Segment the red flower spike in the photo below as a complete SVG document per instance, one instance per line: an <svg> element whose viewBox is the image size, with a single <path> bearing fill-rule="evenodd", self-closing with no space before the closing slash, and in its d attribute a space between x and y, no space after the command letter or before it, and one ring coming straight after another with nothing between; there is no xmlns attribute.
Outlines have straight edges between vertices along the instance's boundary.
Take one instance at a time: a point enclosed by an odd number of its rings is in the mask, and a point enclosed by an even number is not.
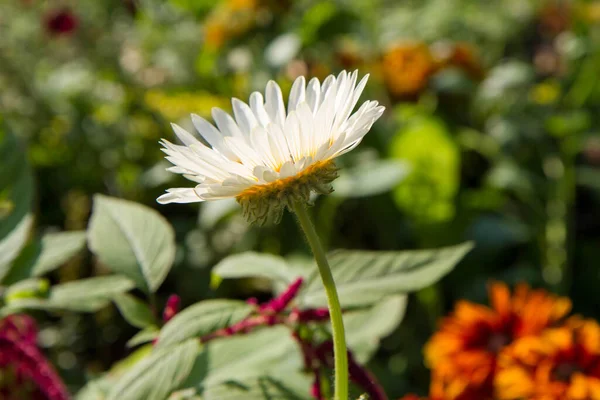
<svg viewBox="0 0 600 400"><path fill-rule="evenodd" d="M320 378L317 371L317 373L315 379L312 385L311 386L310 393L312 397L316 400L324 400L324 399L321 388L320 382Z"/></svg>
<svg viewBox="0 0 600 400"><path fill-rule="evenodd" d="M166 323L176 315L180 308L181 304L181 299L178 295L172 294L168 299L165 307L163 313L163 321Z"/></svg>
<svg viewBox="0 0 600 400"><path fill-rule="evenodd" d="M246 303L250 305L258 305L258 303L259 303L257 298L255 297L251 297L246 300Z"/></svg>
<svg viewBox="0 0 600 400"><path fill-rule="evenodd" d="M68 9L63 9L61 10L55 10L46 15L44 23L47 31L49 33L52 35L67 35L73 32L77 28L79 21L75 14Z"/></svg>
<svg viewBox="0 0 600 400"><path fill-rule="evenodd" d="M35 326L33 320L29 316L15 315L0 321L0 373L3 377L0 387L0 398L9 400L16 399L68 400L69 396L64 385L59 377L40 351L35 346Z"/></svg>
<svg viewBox="0 0 600 400"><path fill-rule="evenodd" d="M299 278L291 284L288 287L283 293L274 299L261 306L260 307L259 311L264 312L274 313L278 313L284 310L291 302L297 295L301 286L303 282L303 278Z"/></svg>

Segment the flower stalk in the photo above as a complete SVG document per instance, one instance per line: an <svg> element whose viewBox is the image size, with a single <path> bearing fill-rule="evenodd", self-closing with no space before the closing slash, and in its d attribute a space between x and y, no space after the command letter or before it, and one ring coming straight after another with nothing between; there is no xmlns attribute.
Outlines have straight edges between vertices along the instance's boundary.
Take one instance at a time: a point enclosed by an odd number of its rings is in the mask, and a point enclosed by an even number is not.
<svg viewBox="0 0 600 400"><path fill-rule="evenodd" d="M334 353L335 393L334 400L348 400L348 361L343 320L341 307L334 280L326 256L314 227L304 204L305 203L295 202L293 208L298 220L300 226L304 232L311 248L319 269L322 281L326 291L328 305L332 328Z"/></svg>

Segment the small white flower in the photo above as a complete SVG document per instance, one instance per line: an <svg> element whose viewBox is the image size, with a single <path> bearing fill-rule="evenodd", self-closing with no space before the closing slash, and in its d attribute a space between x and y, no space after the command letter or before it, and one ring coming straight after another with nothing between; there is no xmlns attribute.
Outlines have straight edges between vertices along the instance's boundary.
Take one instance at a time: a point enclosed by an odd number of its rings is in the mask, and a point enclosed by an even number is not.
<svg viewBox="0 0 600 400"><path fill-rule="evenodd" d="M206 146L188 132L173 123L174 132L184 145L175 145L166 140L161 141L168 160L174 165L169 171L181 174L198 185L193 188L172 188L156 200L161 204L196 202L234 197L244 206L246 214L253 213L255 218L262 218L274 211L279 214L291 199L307 199L311 191L326 192L328 184L337 176L332 160L356 147L385 109L375 101L366 101L356 112L352 113L367 82L367 75L357 84L357 71L350 74L343 70L337 77L331 75L321 83L315 77L306 84L304 76L296 79L292 87L286 112L280 87L273 80L267 84L264 98L260 92L252 92L248 104L234 98L232 104L235 119L219 108L213 108L212 114L216 127L197 115L192 115L192 121L196 129L211 147ZM261 205L248 207L258 197L267 198ZM272 203L275 197L280 204Z"/></svg>

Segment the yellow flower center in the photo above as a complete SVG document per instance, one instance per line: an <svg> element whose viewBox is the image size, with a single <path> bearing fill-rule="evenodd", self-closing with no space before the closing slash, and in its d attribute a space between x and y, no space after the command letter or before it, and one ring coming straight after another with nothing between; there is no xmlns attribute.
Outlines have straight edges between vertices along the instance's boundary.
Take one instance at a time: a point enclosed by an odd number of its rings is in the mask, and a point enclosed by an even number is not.
<svg viewBox="0 0 600 400"><path fill-rule="evenodd" d="M296 175L262 185L256 185L247 189L235 198L241 206L244 216L252 222L257 222L261 225L271 219L277 223L281 218L283 212L286 207L290 208L295 201L308 203L311 192L322 194L328 194L332 192L331 182L337 177L337 168L332 160L328 160L315 163Z"/></svg>

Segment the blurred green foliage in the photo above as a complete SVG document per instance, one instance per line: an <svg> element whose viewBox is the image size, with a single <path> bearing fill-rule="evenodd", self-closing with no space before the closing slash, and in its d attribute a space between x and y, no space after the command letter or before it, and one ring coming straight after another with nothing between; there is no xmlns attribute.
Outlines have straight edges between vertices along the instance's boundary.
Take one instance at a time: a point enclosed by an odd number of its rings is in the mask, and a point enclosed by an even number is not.
<svg viewBox="0 0 600 400"><path fill-rule="evenodd" d="M0 272L20 252L7 238L21 224L31 225L33 213L42 244L56 230L81 231L87 227L94 192L141 202L158 210L154 199L180 179L166 172L157 142L161 137L172 138L169 121L190 127L189 112L209 116L211 106L229 108L229 97L247 98L252 90L261 90L268 79L276 79L286 91L297 75L323 76L348 68L372 75L366 95L389 108L358 149L340 162L348 176L339 180L339 195L316 199L317 229L329 247L381 250L434 247L472 239L477 248L442 282L411 297L403 324L383 340L370 365L391 396L426 390L428 377L420 351L436 322L459 297L483 301L487 280L525 281L572 297L576 311L600 319L594 300L600 281L597 264L600 252L600 1L584 0L448 0L404 1L370 0L302 1L248 0L194 1L125 0L60 2L17 0L0 2L0 140ZM284 255L300 265L306 262L305 246L289 214L280 225L259 229L245 224L235 203L167 206L158 209L175 227L174 269L156 295L156 306L161 308L169 293L179 293L186 305L208 297L268 297L269 283L262 279L225 282L215 290L210 288L210 269L228 254L249 250ZM73 390L123 357L126 343L135 333L111 306L92 314L39 315L42 325L41 342ZM106 273L106 267L88 255L79 255L51 273L52 284ZM379 185L361 185L378 174L382 177ZM402 161L401 170L385 163Z"/></svg>

